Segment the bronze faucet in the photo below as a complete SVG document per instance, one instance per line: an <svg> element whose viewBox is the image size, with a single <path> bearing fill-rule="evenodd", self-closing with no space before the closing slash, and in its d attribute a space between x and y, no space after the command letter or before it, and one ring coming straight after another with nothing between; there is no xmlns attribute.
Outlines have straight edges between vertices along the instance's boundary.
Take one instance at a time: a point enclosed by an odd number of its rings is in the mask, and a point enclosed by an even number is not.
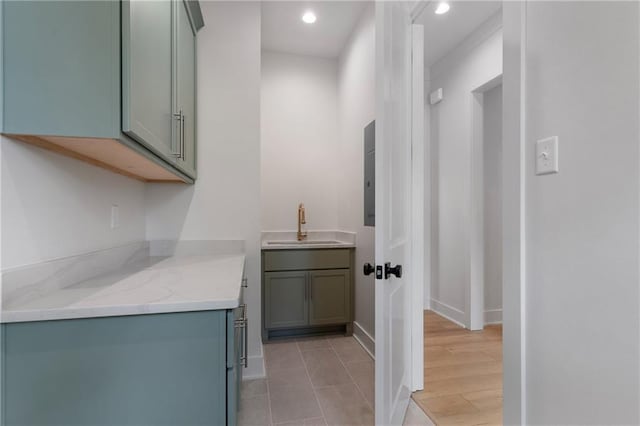
<svg viewBox="0 0 640 426"><path fill-rule="evenodd" d="M304 204L300 203L298 207L298 220L297 239L298 241L302 241L306 239L307 237L307 232L302 232L302 225L307 223L306 222L305 213L305 209Z"/></svg>

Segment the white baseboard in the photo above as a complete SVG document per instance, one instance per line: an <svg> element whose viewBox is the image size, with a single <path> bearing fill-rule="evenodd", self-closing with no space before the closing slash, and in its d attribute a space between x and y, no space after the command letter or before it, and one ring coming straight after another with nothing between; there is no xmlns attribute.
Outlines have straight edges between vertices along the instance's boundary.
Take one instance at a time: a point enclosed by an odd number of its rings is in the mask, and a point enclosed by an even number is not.
<svg viewBox="0 0 640 426"><path fill-rule="evenodd" d="M465 316L464 312L458 309L434 299L431 299L431 310L453 322L463 327L467 327L464 324Z"/></svg>
<svg viewBox="0 0 640 426"><path fill-rule="evenodd" d="M491 310L485 310L484 315L484 320L485 324L501 324L502 322L502 309L495 309Z"/></svg>
<svg viewBox="0 0 640 426"><path fill-rule="evenodd" d="M357 322L353 322L353 336L369 355L373 359L375 360L375 341L373 337L361 326Z"/></svg>
<svg viewBox="0 0 640 426"><path fill-rule="evenodd" d="M250 380L255 379L262 378L266 377L266 372L263 355L256 355L254 356L249 356L248 363L248 367L243 370L242 375L242 380Z"/></svg>

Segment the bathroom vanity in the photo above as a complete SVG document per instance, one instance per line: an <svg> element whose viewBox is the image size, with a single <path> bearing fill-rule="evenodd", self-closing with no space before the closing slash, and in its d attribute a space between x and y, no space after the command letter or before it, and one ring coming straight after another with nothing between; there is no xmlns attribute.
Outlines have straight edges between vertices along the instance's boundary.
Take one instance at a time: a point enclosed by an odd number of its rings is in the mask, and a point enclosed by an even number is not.
<svg viewBox="0 0 640 426"><path fill-rule="evenodd" d="M279 338L334 333L352 334L352 327L354 307L354 266L355 244L347 241L311 238L307 241L285 240L271 240L263 241L262 258L262 299L263 313L262 336L264 342Z"/></svg>

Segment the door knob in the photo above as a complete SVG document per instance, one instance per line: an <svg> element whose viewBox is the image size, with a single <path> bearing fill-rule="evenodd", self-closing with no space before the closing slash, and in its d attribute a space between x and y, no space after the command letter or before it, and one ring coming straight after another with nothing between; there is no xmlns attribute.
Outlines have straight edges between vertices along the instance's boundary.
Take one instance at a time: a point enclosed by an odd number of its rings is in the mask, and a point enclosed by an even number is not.
<svg viewBox="0 0 640 426"><path fill-rule="evenodd" d="M387 262L386 264L385 262L385 279L387 279L392 275L393 275L398 278L402 278L402 265L397 265L393 267L391 267L391 263Z"/></svg>
<svg viewBox="0 0 640 426"><path fill-rule="evenodd" d="M364 264L363 268L363 272L365 276L371 275L375 270L374 266L367 262L367 263Z"/></svg>

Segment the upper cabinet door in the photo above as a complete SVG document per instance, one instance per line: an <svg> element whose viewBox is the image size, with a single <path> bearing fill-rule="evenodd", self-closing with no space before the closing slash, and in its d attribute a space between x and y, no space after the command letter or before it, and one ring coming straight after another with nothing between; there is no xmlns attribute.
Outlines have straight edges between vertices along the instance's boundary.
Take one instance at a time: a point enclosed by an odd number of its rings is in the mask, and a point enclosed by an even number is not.
<svg viewBox="0 0 640 426"><path fill-rule="evenodd" d="M165 1L123 0L122 5L122 131L169 161L175 161L172 125L176 120L172 114L172 26L173 2Z"/></svg>
<svg viewBox="0 0 640 426"><path fill-rule="evenodd" d="M3 133L15 135L24 135L107 138L118 138L120 134L120 4L113 1L0 1L0 46L2 61L0 97Z"/></svg>
<svg viewBox="0 0 640 426"><path fill-rule="evenodd" d="M176 164L194 178L196 173L196 35L188 12L186 3L182 0L178 0L176 7L176 50L174 54L177 59L174 69L177 75L176 82L176 101L175 105L176 111L181 117L180 134L178 138L180 142L180 155Z"/></svg>

